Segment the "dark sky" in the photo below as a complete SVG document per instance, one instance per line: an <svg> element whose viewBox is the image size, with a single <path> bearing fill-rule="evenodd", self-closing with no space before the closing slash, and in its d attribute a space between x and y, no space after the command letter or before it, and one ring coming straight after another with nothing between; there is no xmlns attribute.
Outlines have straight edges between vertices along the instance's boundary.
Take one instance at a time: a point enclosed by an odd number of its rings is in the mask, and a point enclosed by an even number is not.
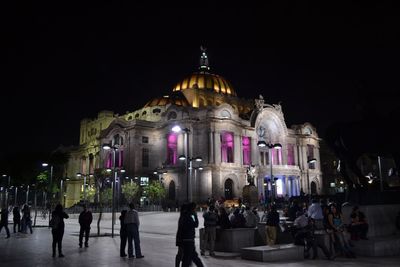
<svg viewBox="0 0 400 267"><path fill-rule="evenodd" d="M37 2L20 4L11 2L10 6L2 7L1 22L1 132L2 144L0 160L12 155L50 151L61 145L78 145L80 119L94 116L103 109L113 110L121 114L138 109L152 98L171 92L176 82L197 69L201 45L207 47L212 71L223 76L231 82L240 97L253 98L261 93L269 104L281 101L288 126L311 121L322 137L326 128L334 122L357 119L366 107L372 107L384 115L400 102L396 95L399 88L399 10L385 2L337 5L330 2L323 5L305 1L298 4L279 3L254 6L221 6L198 3L196 7L186 6L173 7L124 5L119 3L90 5L83 3L75 6L42 4Z"/></svg>

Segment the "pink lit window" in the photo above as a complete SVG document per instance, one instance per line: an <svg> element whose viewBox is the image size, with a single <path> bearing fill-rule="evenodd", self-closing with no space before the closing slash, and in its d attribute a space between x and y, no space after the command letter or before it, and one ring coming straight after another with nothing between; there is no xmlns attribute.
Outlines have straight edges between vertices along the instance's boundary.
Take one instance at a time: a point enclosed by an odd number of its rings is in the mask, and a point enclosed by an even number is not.
<svg viewBox="0 0 400 267"><path fill-rule="evenodd" d="M112 153L108 152L106 156L105 168L112 168Z"/></svg>
<svg viewBox="0 0 400 267"><path fill-rule="evenodd" d="M119 153L118 167L123 167L123 150L120 150Z"/></svg>
<svg viewBox="0 0 400 267"><path fill-rule="evenodd" d="M282 161L282 155L281 153L282 149L277 149L273 148L269 151L271 151L272 161L273 164L276 165L280 165Z"/></svg>
<svg viewBox="0 0 400 267"><path fill-rule="evenodd" d="M175 165L177 162L177 134L170 133L167 138L167 164L170 165Z"/></svg>
<svg viewBox="0 0 400 267"><path fill-rule="evenodd" d="M233 163L234 161L234 156L233 158L234 152L234 134L231 132L222 132L221 135L221 161L224 162Z"/></svg>
<svg viewBox="0 0 400 267"><path fill-rule="evenodd" d="M288 144L287 157L287 164L289 165L293 165L291 166L295 165L294 152L294 145L292 144Z"/></svg>
<svg viewBox="0 0 400 267"><path fill-rule="evenodd" d="M251 163L251 146L250 137L243 136L242 139L243 157L243 165L250 165Z"/></svg>

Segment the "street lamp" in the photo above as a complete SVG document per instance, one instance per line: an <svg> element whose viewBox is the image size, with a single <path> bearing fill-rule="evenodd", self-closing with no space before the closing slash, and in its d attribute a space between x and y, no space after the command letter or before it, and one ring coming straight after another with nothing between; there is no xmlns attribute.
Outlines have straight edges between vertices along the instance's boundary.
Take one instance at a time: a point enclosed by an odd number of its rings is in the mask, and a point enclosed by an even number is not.
<svg viewBox="0 0 400 267"><path fill-rule="evenodd" d="M314 158L312 158L307 161L308 166L307 167L307 176L308 192L309 198L311 197L310 184L309 178L309 174L310 164L312 164L316 162L317 160Z"/></svg>
<svg viewBox="0 0 400 267"><path fill-rule="evenodd" d="M85 206L87 202L87 185L86 180L88 176L91 177L93 177L93 174L87 174L77 173L76 176L78 177L82 177L83 175L84 181L84 202ZM61 191L62 189L62 178L61 180Z"/></svg>
<svg viewBox="0 0 400 267"><path fill-rule="evenodd" d="M113 168L111 169L107 169L108 173L109 172L113 171L114 176L113 174L112 191L112 235L111 233L112 238L114 237L114 233L115 215L115 189L117 181L117 171L115 165L116 158L115 154L118 149L119 149L119 145L116 144L112 146L113 145L107 144L103 144L102 147L105 150L112 150L113 154Z"/></svg>
<svg viewBox="0 0 400 267"><path fill-rule="evenodd" d="M272 192L271 197L271 201L273 204L274 200L275 190L274 184L275 186L275 180L278 180L273 177L273 165L271 151L272 149L276 149L278 150L282 149L282 145L279 143L271 144L273 143L268 143L263 140L259 140L261 141L258 141L257 146L261 148L268 147L268 152L270 168L270 180L272 184L271 188ZM265 196L265 188L263 188L264 194ZM265 186L264 180L263 182L263 186Z"/></svg>

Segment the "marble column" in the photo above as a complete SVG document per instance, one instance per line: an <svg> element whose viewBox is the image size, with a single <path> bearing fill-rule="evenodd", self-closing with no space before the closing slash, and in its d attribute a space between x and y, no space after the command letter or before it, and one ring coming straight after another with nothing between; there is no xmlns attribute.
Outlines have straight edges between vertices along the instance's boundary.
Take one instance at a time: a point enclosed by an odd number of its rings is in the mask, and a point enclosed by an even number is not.
<svg viewBox="0 0 400 267"><path fill-rule="evenodd" d="M241 137L242 136L234 134L234 163L239 164L243 163L242 162L242 156L241 158L242 152L241 154L242 148L241 150L242 146Z"/></svg>
<svg viewBox="0 0 400 267"><path fill-rule="evenodd" d="M221 140L220 133L218 132L214 132L214 148L215 164L220 164L221 162Z"/></svg>

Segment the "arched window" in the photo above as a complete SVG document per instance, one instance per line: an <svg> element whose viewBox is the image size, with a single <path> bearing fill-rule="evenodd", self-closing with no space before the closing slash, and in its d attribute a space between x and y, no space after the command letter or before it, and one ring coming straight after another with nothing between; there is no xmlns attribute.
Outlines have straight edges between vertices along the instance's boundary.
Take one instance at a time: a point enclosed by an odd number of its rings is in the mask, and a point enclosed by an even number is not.
<svg viewBox="0 0 400 267"><path fill-rule="evenodd" d="M243 165L250 165L251 163L251 141L250 137L244 136L242 138L243 157Z"/></svg>
<svg viewBox="0 0 400 267"><path fill-rule="evenodd" d="M225 199L229 200L232 199L233 199L233 183L232 179L228 178L225 182L224 188L225 194Z"/></svg>
<svg viewBox="0 0 400 267"><path fill-rule="evenodd" d="M221 135L221 161L224 162L233 163L234 161L234 136L233 132L222 132Z"/></svg>
<svg viewBox="0 0 400 267"><path fill-rule="evenodd" d="M169 183L168 194L168 199L171 200L175 200L175 183L176 182L172 181Z"/></svg>
<svg viewBox="0 0 400 267"><path fill-rule="evenodd" d="M170 165L175 165L177 161L177 134L173 133L169 133L167 137L167 164Z"/></svg>

